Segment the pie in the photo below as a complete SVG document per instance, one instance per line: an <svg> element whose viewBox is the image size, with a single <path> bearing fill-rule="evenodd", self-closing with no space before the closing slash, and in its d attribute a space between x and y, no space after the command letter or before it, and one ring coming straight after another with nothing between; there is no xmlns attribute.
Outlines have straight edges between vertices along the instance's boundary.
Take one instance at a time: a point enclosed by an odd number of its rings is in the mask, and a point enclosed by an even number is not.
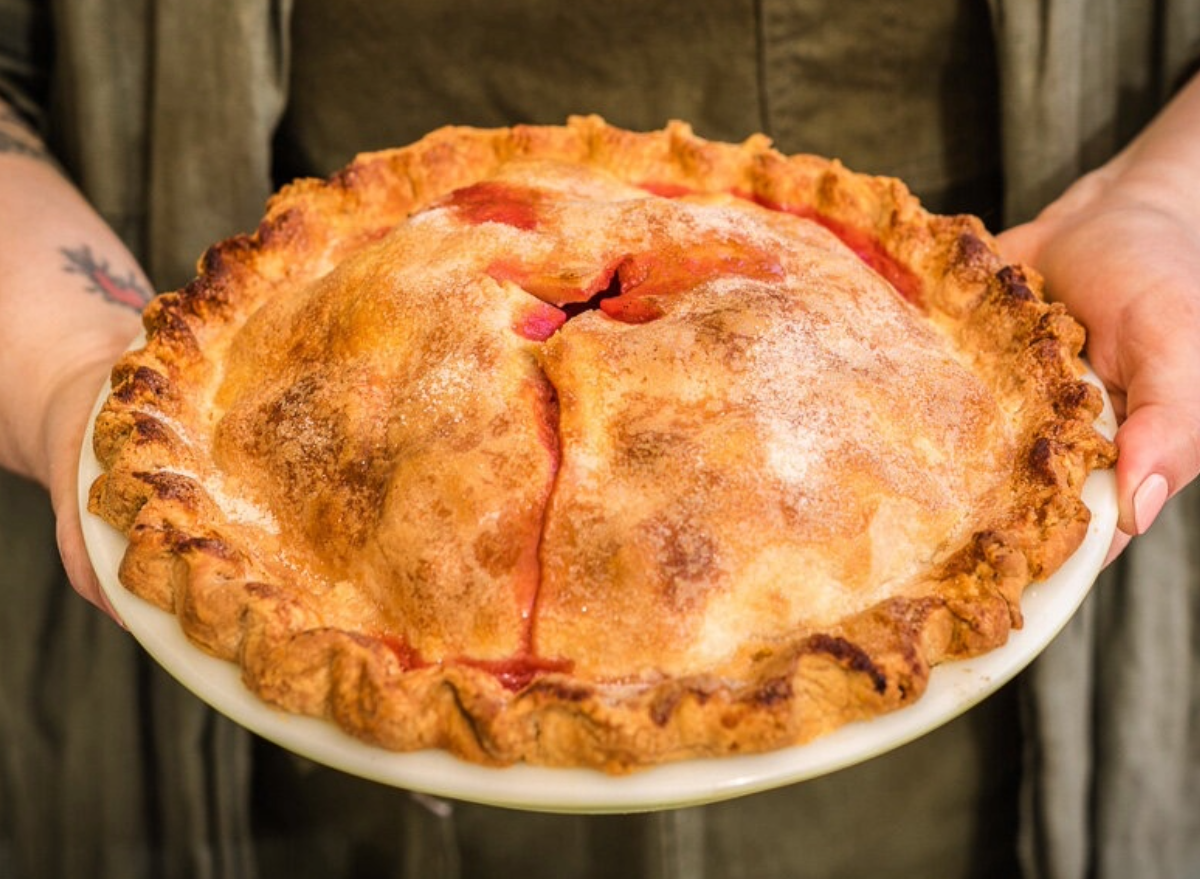
<svg viewBox="0 0 1200 879"><path fill-rule="evenodd" d="M682 123L639 134L584 116L559 126L437 130L411 146L362 155L328 180L299 180L275 194L257 231L210 247L193 282L147 307L145 344L120 359L93 434L102 473L90 490L90 509L129 537L119 577L127 589L174 614L192 643L240 665L247 687L276 707L325 718L384 750L445 749L473 763L591 767L616 774L675 760L781 749L914 702L938 663L995 649L1020 624L1022 590L1056 570L1082 541L1090 516L1079 495L1089 472L1113 464L1115 447L1094 428L1102 396L1082 375L1083 331L1029 269L1005 264L979 219L930 215L899 181L854 174L832 159L778 153L762 135L736 145L703 140Z"/></svg>

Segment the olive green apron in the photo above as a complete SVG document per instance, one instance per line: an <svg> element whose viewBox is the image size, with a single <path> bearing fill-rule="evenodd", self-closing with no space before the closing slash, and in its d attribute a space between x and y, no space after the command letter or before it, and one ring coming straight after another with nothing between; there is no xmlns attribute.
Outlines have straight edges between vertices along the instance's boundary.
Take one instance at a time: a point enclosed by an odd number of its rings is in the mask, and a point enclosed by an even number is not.
<svg viewBox="0 0 1200 879"><path fill-rule="evenodd" d="M420 3L405 4L405 19L387 4L229 0L207 3L100 0L49 6L53 58L39 54L33 28L3 32L0 94L29 107L27 67L53 64L47 131L79 183L166 289L185 281L205 244L255 224L269 190L292 174L328 170L359 149L402 142L444 122L558 121L568 112L599 111L623 126L656 127L667 117L689 118L703 135L733 139L764 129L785 149L838 154L855 169L902 175L934 208L982 210L992 225L1028 217L1073 177L1102 160L1144 122L1195 48L1200 22L1195 3L1117 0L992 0L995 56L977 3L749 2L640 4ZM52 524L40 491L4 475L0 480L0 742L0 877L483 876L1011 876L1014 785L1020 783L1019 852L1026 875L1059 879L1200 876L1197 743L1187 724L1197 705L1195 491L1177 500L1104 580L1083 612L1021 683L1026 729L1015 742L1012 687L941 731L883 758L814 782L705 808L603 819L536 815L410 796L293 759L211 712L145 660L129 638L68 592L55 560ZM0 0L0 24L28 21L33 0Z"/></svg>

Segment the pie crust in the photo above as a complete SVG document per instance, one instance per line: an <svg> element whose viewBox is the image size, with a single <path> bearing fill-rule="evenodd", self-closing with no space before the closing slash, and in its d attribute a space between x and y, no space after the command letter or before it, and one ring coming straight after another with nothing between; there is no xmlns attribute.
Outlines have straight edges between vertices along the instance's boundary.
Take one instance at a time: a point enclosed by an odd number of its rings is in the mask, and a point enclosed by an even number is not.
<svg viewBox="0 0 1200 879"><path fill-rule="evenodd" d="M437 130L412 146L362 155L329 180L297 180L273 197L258 231L210 247L190 285L152 301L145 314L146 344L120 359L93 433L102 473L90 490L89 509L129 537L119 579L132 592L177 615L185 634L203 650L240 664L248 688L287 711L327 717L354 735L390 750L442 748L476 763L587 766L618 773L677 759L754 752L792 745L918 700L935 664L996 649L1020 623L1022 590L1056 570L1083 539L1090 515L1079 497L1088 472L1113 464L1116 448L1093 428L1102 397L1082 376L1083 329L1057 304L1048 304L1031 269L1004 264L979 219L930 215L898 180L853 174L834 160L780 154L760 135L736 145L701 140L683 122L638 134L583 116L559 126Z"/></svg>

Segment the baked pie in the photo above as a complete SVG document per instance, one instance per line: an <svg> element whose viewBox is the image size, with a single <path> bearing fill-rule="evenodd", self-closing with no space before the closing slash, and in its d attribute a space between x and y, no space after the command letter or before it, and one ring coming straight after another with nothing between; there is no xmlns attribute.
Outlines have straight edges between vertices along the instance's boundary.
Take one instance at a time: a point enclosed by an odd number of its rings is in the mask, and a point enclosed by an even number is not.
<svg viewBox="0 0 1200 879"><path fill-rule="evenodd" d="M257 232L212 246L187 287L157 298L145 311L146 342L115 365L112 391L95 421L94 447L103 471L91 489L89 508L129 537L119 576L126 588L174 614L195 645L240 665L248 688L290 712L322 716L385 750L446 749L471 762L587 766L618 773L668 761L787 747L918 700L935 664L995 649L1020 622L1023 588L1055 571L1084 538L1089 516L1079 494L1090 471L1113 464L1115 447L1093 428L1102 397L1082 376L1083 329L1057 304L1048 304L1032 271L1004 263L978 219L930 215L899 181L853 174L834 160L780 154L760 135L737 145L705 141L680 122L654 133L629 133L590 116L560 126L438 130L412 146L363 155L328 180L298 180L275 195Z"/></svg>

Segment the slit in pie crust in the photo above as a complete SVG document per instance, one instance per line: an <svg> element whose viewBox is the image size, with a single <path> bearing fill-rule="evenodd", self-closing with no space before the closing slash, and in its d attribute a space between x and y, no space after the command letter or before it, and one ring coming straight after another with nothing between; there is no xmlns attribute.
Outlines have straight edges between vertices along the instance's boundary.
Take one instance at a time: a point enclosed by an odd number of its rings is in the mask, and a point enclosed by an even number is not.
<svg viewBox="0 0 1200 879"><path fill-rule="evenodd" d="M1005 264L978 219L930 215L899 181L855 174L830 159L781 155L760 135L737 145L705 141L681 123L637 134L582 116L560 126L438 130L412 146L363 155L329 180L300 180L275 195L257 232L210 247L189 286L157 298L145 311L146 344L118 362L93 434L102 471L88 506L129 538L119 577L128 589L176 615L188 638L206 651L240 664L246 685L265 700L292 712L322 716L386 750L442 748L475 763L586 766L617 773L684 758L754 752L790 746L918 700L936 663L994 650L1021 621L1022 590L1056 570L1083 539L1089 517L1079 495L1089 471L1112 465L1116 449L1093 428L1102 398L1082 377L1083 331L1027 268Z"/></svg>

